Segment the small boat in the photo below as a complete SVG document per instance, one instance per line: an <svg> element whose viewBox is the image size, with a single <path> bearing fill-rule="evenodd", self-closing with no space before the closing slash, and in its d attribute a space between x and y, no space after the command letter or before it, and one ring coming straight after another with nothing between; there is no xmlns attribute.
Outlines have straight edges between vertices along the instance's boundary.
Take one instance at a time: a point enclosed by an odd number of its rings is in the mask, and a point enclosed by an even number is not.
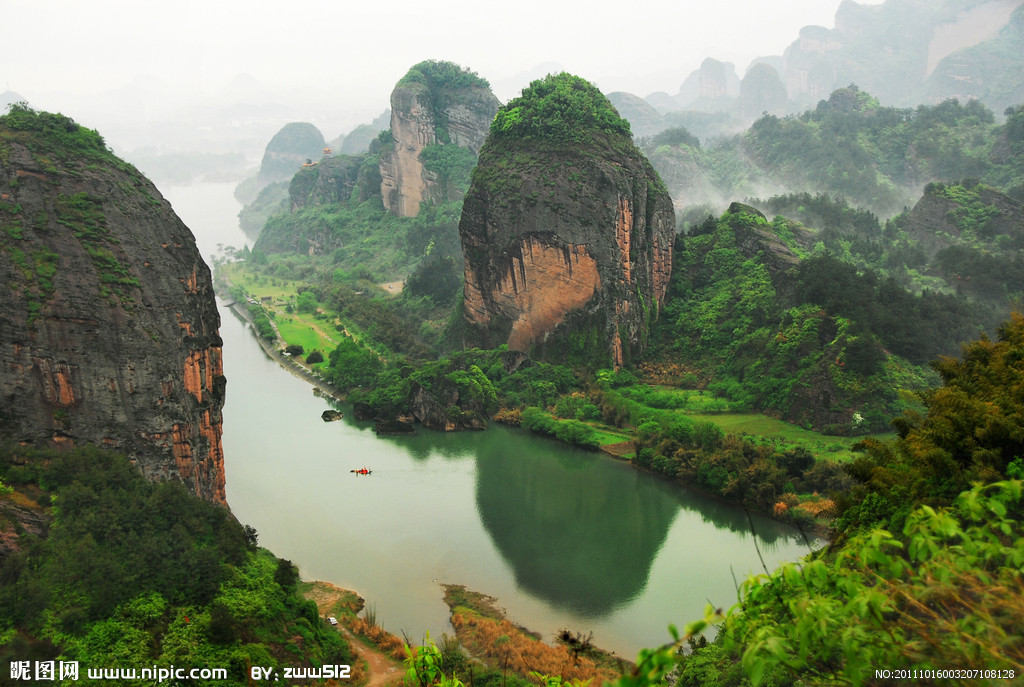
<svg viewBox="0 0 1024 687"><path fill-rule="evenodd" d="M349 470L353 473L359 475L367 475L372 474L372 471L364 467L362 468Z"/></svg>

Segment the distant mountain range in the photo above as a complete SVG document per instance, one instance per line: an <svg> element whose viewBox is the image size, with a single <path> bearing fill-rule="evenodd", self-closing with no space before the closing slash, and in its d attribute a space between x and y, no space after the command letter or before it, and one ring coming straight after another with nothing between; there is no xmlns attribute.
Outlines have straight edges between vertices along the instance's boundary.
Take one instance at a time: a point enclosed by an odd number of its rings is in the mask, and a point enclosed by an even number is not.
<svg viewBox="0 0 1024 687"><path fill-rule="evenodd" d="M976 98L997 113L1024 101L1024 0L942 0L926 3L909 0L890 0L880 5L862 5L846 0L837 9L834 29L807 25L781 55L755 59L741 79L732 63L709 58L683 80L677 93L655 92L643 98L623 92L608 95L622 115L632 123L634 136L647 136L681 124L702 138L742 130L763 113L782 115L809 109L836 89L854 84L877 97L884 106L904 107L937 103L954 98L964 101ZM693 126L694 115L682 113L718 113L712 127Z"/></svg>

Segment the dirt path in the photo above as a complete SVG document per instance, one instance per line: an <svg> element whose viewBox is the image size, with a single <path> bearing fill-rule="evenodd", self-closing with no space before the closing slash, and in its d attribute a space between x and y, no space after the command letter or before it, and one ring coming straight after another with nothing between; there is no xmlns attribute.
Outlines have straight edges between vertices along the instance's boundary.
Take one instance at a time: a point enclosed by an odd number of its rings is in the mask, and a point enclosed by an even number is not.
<svg viewBox="0 0 1024 687"><path fill-rule="evenodd" d="M402 292L404 285L404 280L400 280L398 281L381 283L377 285L389 293L387 294L397 296Z"/></svg>
<svg viewBox="0 0 1024 687"><path fill-rule="evenodd" d="M364 640L354 635L340 623L337 628L349 642L358 658L365 660L367 665L367 681L363 687L382 687L402 684L404 669L401 663L391 658ZM319 613L324 616L337 615L339 618L348 611L354 616L362 606L362 600L353 592L322 581L315 581L311 587L303 592L304 596L316 603Z"/></svg>
<svg viewBox="0 0 1024 687"><path fill-rule="evenodd" d="M364 687L383 687L387 685L397 685L403 682L404 670L400 664L353 635L347 628L339 626L342 633L349 641L360 658L366 659L367 665L368 680Z"/></svg>

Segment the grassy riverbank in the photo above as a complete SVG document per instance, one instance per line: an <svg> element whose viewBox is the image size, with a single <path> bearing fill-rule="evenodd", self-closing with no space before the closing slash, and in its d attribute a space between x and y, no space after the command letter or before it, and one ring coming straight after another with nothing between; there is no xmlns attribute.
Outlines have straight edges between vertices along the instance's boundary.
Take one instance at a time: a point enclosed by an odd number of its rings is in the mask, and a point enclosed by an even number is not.
<svg viewBox="0 0 1024 687"><path fill-rule="evenodd" d="M409 295L386 292L368 280L341 281L331 286L273 266L236 262L218 266L218 280L230 285L248 313L267 319L267 328L280 337L271 347L283 365L293 367L313 383L324 381L383 418L412 417L411 396L431 394L435 427L445 425L437 419L454 418L457 428L465 417L474 417L477 425L495 420L592 450L601 450L641 467L765 513L805 526L826 526L834 504L825 494L849 487L841 466L855 457L857 421L845 428L846 436L828 435L756 412L707 388L707 380L693 373L666 380L662 370L642 366L636 371L584 370L517 359L505 349L459 351L436 360L412 358L395 351L393 331L412 331L414 323L405 321L411 311L402 309ZM362 321L372 311L387 327ZM313 352L323 355L323 362L309 362ZM282 352L289 347L296 353L288 357Z"/></svg>

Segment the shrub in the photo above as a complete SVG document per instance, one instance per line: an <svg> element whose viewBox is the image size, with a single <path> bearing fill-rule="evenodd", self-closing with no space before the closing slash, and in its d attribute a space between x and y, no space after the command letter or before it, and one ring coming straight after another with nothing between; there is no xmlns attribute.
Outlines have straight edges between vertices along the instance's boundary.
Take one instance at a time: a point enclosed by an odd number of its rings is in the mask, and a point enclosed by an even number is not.
<svg viewBox="0 0 1024 687"><path fill-rule="evenodd" d="M499 110L491 126L491 136L497 139L537 139L560 143L584 142L591 140L594 132L631 136L629 123L620 117L606 97L593 85L581 78L563 72L534 81L516 98Z"/></svg>

